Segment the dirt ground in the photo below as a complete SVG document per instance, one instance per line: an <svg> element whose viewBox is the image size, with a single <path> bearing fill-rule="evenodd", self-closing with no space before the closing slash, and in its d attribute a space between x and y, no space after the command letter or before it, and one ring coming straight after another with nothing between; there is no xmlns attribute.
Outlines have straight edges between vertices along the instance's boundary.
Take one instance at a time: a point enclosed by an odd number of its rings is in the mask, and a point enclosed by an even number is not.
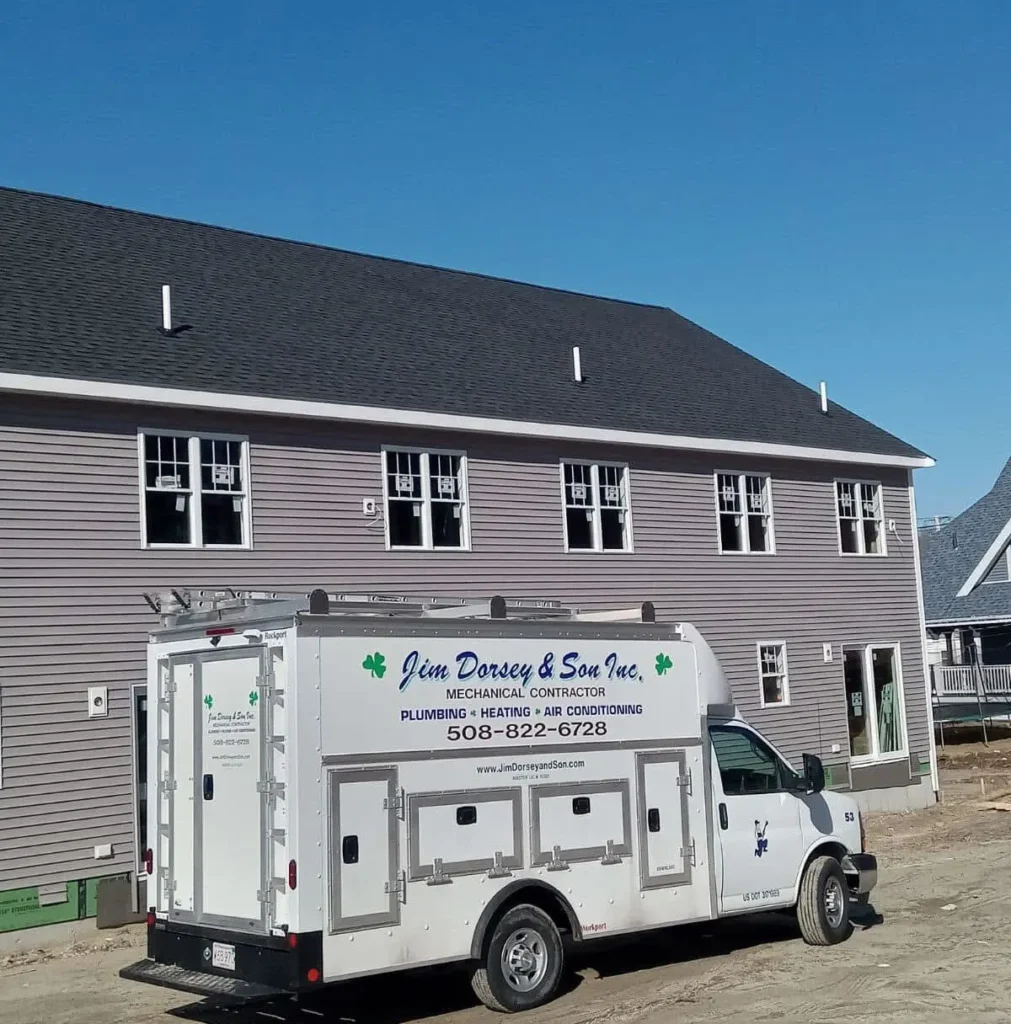
<svg viewBox="0 0 1011 1024"><path fill-rule="evenodd" d="M764 1022L946 1022L956 1017L968 1024L1011 1021L1011 813L987 808L1011 792L1011 743L1011 739L987 748L949 748L943 774L944 804L924 813L874 816L868 822L869 846L878 854L880 877L872 908L847 944L822 950L804 946L789 919L770 915L678 930L584 947L570 965L577 970L567 992L556 1002L521 1018L530 1024L657 1024L733 1021ZM216 1011L176 993L119 980L117 970L141 955L139 933L103 937L100 948L85 946L50 954L19 954L0 961L0 1020L7 1024L168 1024L174 1018L208 1024L396 1024L425 1019L432 1024L487 1024L501 1018L475 1005L465 979L451 972L353 984L309 1006L271 1005L255 1011ZM980 779L990 780L985 798Z"/></svg>

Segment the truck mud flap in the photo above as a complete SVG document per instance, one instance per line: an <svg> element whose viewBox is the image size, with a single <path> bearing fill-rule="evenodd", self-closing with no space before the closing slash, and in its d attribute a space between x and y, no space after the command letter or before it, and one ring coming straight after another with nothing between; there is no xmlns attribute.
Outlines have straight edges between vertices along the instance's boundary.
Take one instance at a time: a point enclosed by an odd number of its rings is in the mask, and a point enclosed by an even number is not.
<svg viewBox="0 0 1011 1024"><path fill-rule="evenodd" d="M218 1003L230 1005L245 1005L291 995L285 991L260 984L227 977L189 970L174 965L164 964L145 959L121 969L118 975L127 980L141 982L197 995Z"/></svg>

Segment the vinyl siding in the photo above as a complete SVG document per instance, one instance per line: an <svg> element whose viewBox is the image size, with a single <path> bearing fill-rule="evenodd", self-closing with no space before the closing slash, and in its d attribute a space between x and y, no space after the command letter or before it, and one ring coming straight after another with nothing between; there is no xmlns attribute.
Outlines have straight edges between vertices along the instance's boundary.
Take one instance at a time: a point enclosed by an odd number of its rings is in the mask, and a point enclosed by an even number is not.
<svg viewBox="0 0 1011 1024"><path fill-rule="evenodd" d="M806 749L845 762L848 750L840 644L876 641L901 643L909 753L917 755L929 745L906 472L825 465L437 434L414 437L406 432L80 403L6 398L0 416L0 714L3 766L0 794L0 888L88 876L134 866L134 839L130 686L143 682L145 633L157 623L141 593L169 587L263 589L304 593L313 587L468 596L549 597L589 607L629 606L651 599L662 617L696 623L721 655L742 711L792 758ZM250 436L253 551L140 549L137 429L217 430ZM362 516L362 499L382 497L380 448L382 444L462 449L468 453L470 552L388 552L381 520ZM558 460L564 458L628 462L635 553L564 553ZM776 555L719 555L713 474L716 470L771 473ZM832 481L838 476L883 480L885 519L896 519L898 536L889 532L887 558L840 556ZM791 706L760 709L756 642L787 642ZM109 718L87 719L87 686L109 686ZM112 842L115 860L95 862L93 846ZM824 663L821 645L831 642L835 660Z"/></svg>

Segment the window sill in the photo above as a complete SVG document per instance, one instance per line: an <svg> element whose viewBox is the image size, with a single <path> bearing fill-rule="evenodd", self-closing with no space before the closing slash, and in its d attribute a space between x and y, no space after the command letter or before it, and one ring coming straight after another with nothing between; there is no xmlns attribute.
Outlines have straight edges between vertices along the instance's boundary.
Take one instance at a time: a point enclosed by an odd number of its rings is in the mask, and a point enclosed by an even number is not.
<svg viewBox="0 0 1011 1024"><path fill-rule="evenodd" d="M574 549L565 547L564 554L577 556L582 555L598 555L611 556L630 555L635 553L633 548L617 549L576 548Z"/></svg>
<svg viewBox="0 0 1011 1024"><path fill-rule="evenodd" d="M908 760L909 756L908 752L896 752L880 755L851 755L850 760L851 767L866 767L899 762Z"/></svg>
<svg viewBox="0 0 1011 1024"><path fill-rule="evenodd" d="M729 550L719 549L719 555L735 556L758 557L766 557L773 556L777 553L774 549L767 551L747 551Z"/></svg>
<svg viewBox="0 0 1011 1024"><path fill-rule="evenodd" d="M213 545L191 544L141 544L141 550L156 551L253 551L252 545Z"/></svg>
<svg viewBox="0 0 1011 1024"><path fill-rule="evenodd" d="M472 549L469 547L455 547L417 546L401 546L387 545L386 549L388 552L428 554L436 553L453 554L463 554L470 553Z"/></svg>
<svg viewBox="0 0 1011 1024"><path fill-rule="evenodd" d="M848 552L840 551L839 553L840 557L849 558L883 559L889 557L887 552L874 553Z"/></svg>
<svg viewBox="0 0 1011 1024"><path fill-rule="evenodd" d="M772 703L768 703L762 702L760 705L760 710L784 708L788 708L792 706L789 700Z"/></svg>

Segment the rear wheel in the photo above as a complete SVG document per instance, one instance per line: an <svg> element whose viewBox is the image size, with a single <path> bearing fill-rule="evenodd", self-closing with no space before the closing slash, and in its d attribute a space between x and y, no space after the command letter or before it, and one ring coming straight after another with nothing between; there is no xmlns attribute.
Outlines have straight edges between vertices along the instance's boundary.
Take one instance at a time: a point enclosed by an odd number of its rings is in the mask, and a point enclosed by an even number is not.
<svg viewBox="0 0 1011 1024"><path fill-rule="evenodd" d="M808 944L826 946L844 941L852 932L849 910L849 889L839 861L832 857L822 856L814 859L808 866L801 882L797 906L797 918L803 938Z"/></svg>
<svg viewBox="0 0 1011 1024"><path fill-rule="evenodd" d="M475 993L484 1005L499 1012L515 1012L536 1007L550 1000L556 993L562 973L564 958L562 941L556 925L545 912L532 905L519 905L505 912L494 929L483 962L473 971L472 984Z"/></svg>

